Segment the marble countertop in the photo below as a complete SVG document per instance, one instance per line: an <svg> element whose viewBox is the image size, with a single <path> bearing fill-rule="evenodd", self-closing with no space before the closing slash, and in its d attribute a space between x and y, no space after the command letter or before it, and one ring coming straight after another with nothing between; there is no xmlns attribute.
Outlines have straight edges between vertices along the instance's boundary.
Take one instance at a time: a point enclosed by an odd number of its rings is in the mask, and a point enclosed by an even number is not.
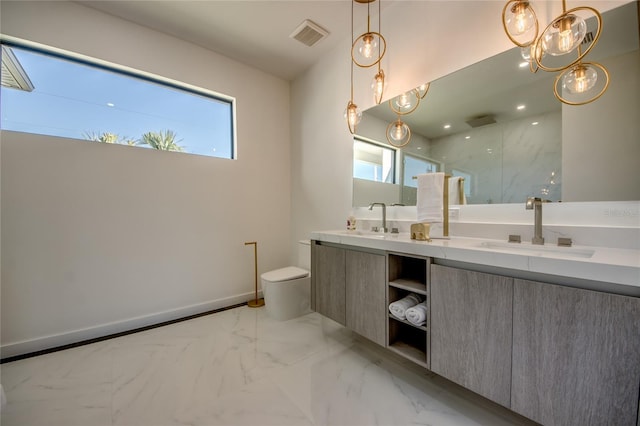
<svg viewBox="0 0 640 426"><path fill-rule="evenodd" d="M538 246L525 242L521 243L509 243L505 241L478 238L454 237L447 239L432 239L430 242L411 240L408 233L385 234L362 231L313 231L309 237L314 240L408 254L418 255L501 268L609 283L630 287L631 294L640 296L640 250L585 246L560 247L549 244Z"/></svg>

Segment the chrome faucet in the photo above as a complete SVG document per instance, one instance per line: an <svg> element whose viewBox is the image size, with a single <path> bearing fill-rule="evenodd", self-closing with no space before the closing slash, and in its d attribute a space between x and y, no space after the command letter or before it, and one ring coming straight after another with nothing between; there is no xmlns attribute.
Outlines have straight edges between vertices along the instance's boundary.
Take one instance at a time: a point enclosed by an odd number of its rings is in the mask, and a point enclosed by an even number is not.
<svg viewBox="0 0 640 426"><path fill-rule="evenodd" d="M385 203L374 202L376 203L371 203L369 206L369 210L372 210L375 205L380 205L382 208L382 226L379 231L384 233L388 232L388 231L386 223L386 207Z"/></svg>
<svg viewBox="0 0 640 426"><path fill-rule="evenodd" d="M542 236L542 206L543 200L539 198L535 197L528 197L526 203L526 209L529 210L534 209L534 236L532 240L532 244L539 245L544 245L544 239Z"/></svg>

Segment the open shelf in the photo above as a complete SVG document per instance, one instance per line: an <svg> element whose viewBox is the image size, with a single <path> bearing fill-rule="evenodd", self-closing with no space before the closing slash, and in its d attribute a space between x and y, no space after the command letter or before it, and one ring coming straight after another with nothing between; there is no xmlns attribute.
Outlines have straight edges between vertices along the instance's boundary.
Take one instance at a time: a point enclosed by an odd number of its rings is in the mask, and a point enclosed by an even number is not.
<svg viewBox="0 0 640 426"><path fill-rule="evenodd" d="M389 338L388 347L403 356L424 366L427 366L427 350L426 339L427 335L426 330L416 327L407 322L389 318Z"/></svg>
<svg viewBox="0 0 640 426"><path fill-rule="evenodd" d="M389 284L390 286L398 288L426 296L426 284L417 280L400 278L398 278L393 281L390 281Z"/></svg>
<svg viewBox="0 0 640 426"><path fill-rule="evenodd" d="M426 361L426 352L402 342L396 342L396 343L389 345L389 349L398 354L428 369L428 365Z"/></svg>
<svg viewBox="0 0 640 426"><path fill-rule="evenodd" d="M388 261L387 302L390 304L403 298L412 293L418 295L423 301L427 299L427 307L429 295L428 274L430 258L394 253L388 253ZM427 319L427 324L419 326L406 320L402 320L388 313L388 333L387 347L394 352L424 367L429 368L429 355L428 357L430 339L428 327L429 323L429 315Z"/></svg>
<svg viewBox="0 0 640 426"><path fill-rule="evenodd" d="M418 325L414 324L409 321L400 319L389 313L389 318L393 320L407 325L418 329L426 332L428 330L427 329L426 325Z"/></svg>

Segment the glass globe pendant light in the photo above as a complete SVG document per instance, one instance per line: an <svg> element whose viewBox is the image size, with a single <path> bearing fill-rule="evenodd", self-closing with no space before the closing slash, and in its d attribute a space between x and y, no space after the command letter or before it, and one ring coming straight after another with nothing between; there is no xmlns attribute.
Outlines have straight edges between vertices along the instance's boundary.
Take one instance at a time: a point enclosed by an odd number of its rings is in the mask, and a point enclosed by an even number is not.
<svg viewBox="0 0 640 426"><path fill-rule="evenodd" d="M411 136L411 131L408 125L401 120L398 115L398 119L387 126L386 135L388 142L395 147L400 148L406 146L410 142Z"/></svg>
<svg viewBox="0 0 640 426"><path fill-rule="evenodd" d="M385 83L385 75L383 70L379 68L378 73L374 77L371 86L373 90L374 99L376 104L380 104L384 93Z"/></svg>
<svg viewBox="0 0 640 426"><path fill-rule="evenodd" d="M386 52L386 41L380 32L372 31L370 23L370 3L377 0L352 0L352 6L354 1L360 3L367 3L367 31L356 38L352 43L351 56L354 63L360 67L365 68L371 67L379 63ZM378 3L378 12L380 22L380 2ZM353 6L352 8L352 27L353 25ZM378 27L381 26L379 21Z"/></svg>
<svg viewBox="0 0 640 426"><path fill-rule="evenodd" d="M608 88L610 80L608 71L603 65L593 62L578 62L578 64L568 68L557 76L554 83L554 94L558 100L566 104L575 106L588 104L596 100L602 96Z"/></svg>
<svg viewBox="0 0 640 426"><path fill-rule="evenodd" d="M357 105L350 100L348 103L344 113L344 117L347 123L350 133L355 134L357 125L361 122L362 117L362 112L357 106Z"/></svg>
<svg viewBox="0 0 640 426"><path fill-rule="evenodd" d="M403 93L395 98L389 100L389 104L392 111L399 115L404 115L409 114L416 110L420 102L421 97L417 90L412 90Z"/></svg>
<svg viewBox="0 0 640 426"><path fill-rule="evenodd" d="M417 87L416 90L420 99L424 99L426 96L430 87L430 83L425 83Z"/></svg>
<svg viewBox="0 0 640 426"><path fill-rule="evenodd" d="M582 6L567 10L565 0L562 1L563 13L552 21L545 29L537 40L532 50L533 58L540 69L550 72L563 71L580 62L585 56L596 44L602 32L602 19L600 14L596 9L586 6ZM579 47L584 39L587 32L587 25L585 19L577 13L594 15L597 29L592 41L583 52ZM568 63L560 66L552 66L550 63L544 64L543 59L547 53L551 57L560 57L566 55L571 58ZM577 50L577 55L568 55Z"/></svg>
<svg viewBox="0 0 640 426"><path fill-rule="evenodd" d="M502 21L505 32L511 41L519 47L525 47L534 43L537 37L539 28L536 14L528 1L524 0L508 0L504 7L502 14Z"/></svg>

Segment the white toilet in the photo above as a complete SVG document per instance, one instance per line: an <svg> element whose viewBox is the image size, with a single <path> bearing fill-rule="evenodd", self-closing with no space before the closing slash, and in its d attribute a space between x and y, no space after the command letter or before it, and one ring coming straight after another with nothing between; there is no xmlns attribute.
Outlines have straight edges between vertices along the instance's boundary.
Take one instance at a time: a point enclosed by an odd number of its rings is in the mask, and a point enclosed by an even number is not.
<svg viewBox="0 0 640 426"><path fill-rule="evenodd" d="M310 312L310 240L301 240L298 244L298 267L291 266L267 272L261 274L261 283L265 304L267 314L271 317L282 321L294 318Z"/></svg>

